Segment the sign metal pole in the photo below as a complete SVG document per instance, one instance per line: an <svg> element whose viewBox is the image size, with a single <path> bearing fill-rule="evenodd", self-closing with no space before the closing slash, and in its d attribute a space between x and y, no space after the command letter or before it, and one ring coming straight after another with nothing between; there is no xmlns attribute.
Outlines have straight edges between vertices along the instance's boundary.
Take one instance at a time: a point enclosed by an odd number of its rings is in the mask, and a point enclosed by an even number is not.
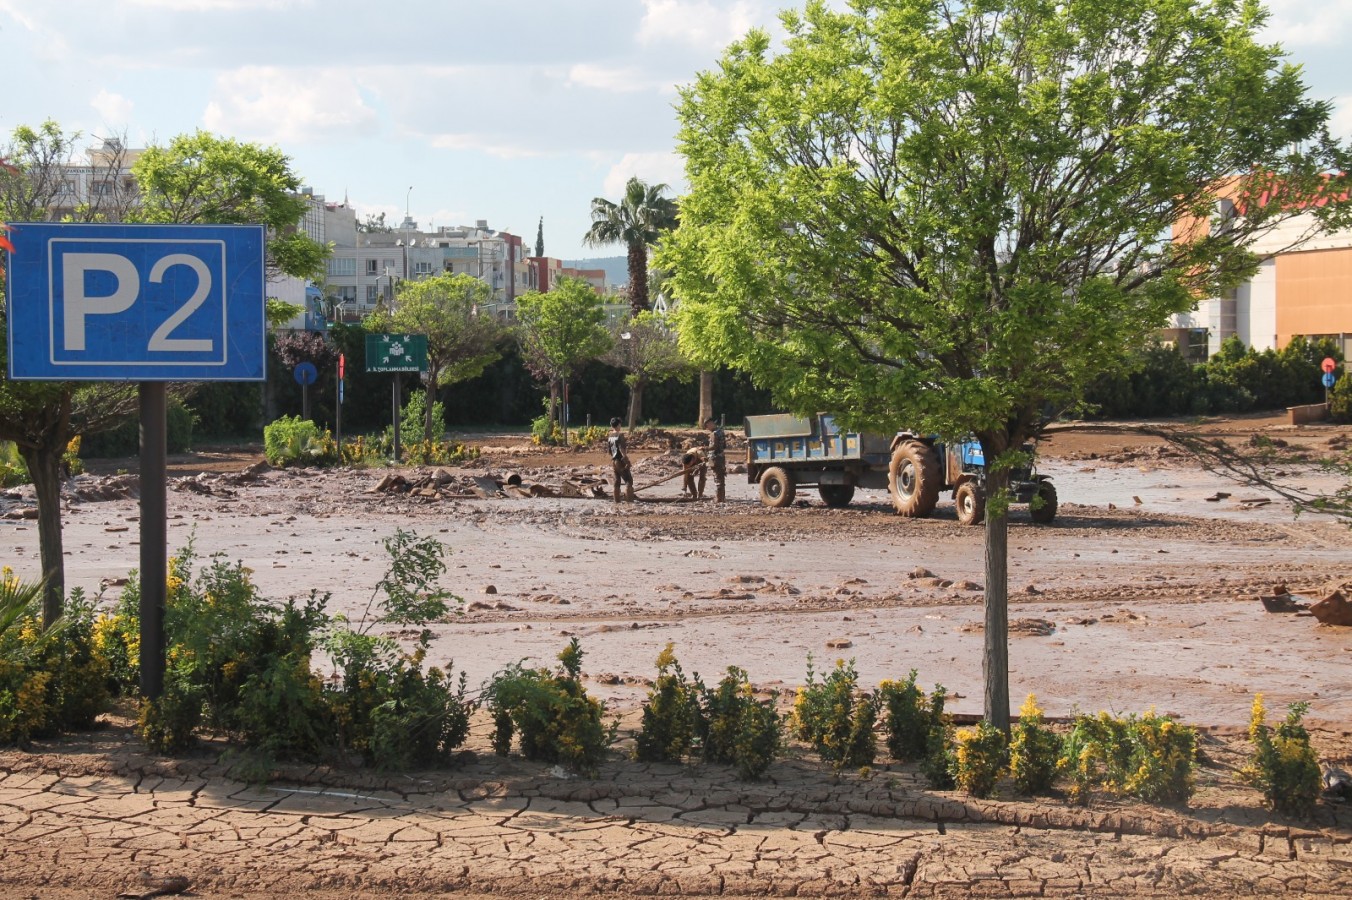
<svg viewBox="0 0 1352 900"><path fill-rule="evenodd" d="M140 382L139 387L140 415L140 633L140 685L143 696L151 700L159 698L163 692L166 663L165 617L167 588L167 536L166 473L167 391L165 382Z"/></svg>

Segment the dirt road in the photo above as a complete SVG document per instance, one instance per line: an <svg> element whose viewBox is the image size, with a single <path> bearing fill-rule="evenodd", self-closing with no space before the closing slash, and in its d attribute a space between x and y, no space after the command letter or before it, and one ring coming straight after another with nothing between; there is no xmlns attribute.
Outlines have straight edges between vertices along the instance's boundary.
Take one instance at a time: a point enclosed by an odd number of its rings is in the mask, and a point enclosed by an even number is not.
<svg viewBox="0 0 1352 900"><path fill-rule="evenodd" d="M1278 584L1310 597L1352 577L1352 546L1345 526L1291 513L1177 459L1149 440L1061 435L1049 442L1042 470L1056 479L1063 505L1052 527L1036 526L1017 510L1010 529L1011 696L1035 692L1051 714L1155 709L1216 730L1207 753L1223 762L1189 812L1135 806L1089 813L1016 802L980 804L923 791L907 768L847 789L802 758L772 772L769 788L736 784L705 768L661 770L615 761L597 783L553 779L534 766L483 756L460 772L378 784L348 775L297 775L260 791L231 784L214 755L179 763L145 759L120 730L37 754L0 756L0 840L24 849L9 885L61 884L61 869L90 867L72 886L121 886L101 862L190 868L220 897L255 889L575 891L824 894L867 892L951 896L988 889L1001 895L1096 896L1259 891L1352 892L1349 820L1333 813L1292 833L1258 809L1254 793L1236 783L1237 745L1255 691L1273 708L1308 699L1325 758L1346 768L1352 758L1352 629L1320 628L1308 617L1268 615L1256 598ZM644 494L652 502L471 496L455 489L470 477L515 472L529 485L605 474L600 453L540 453L506 437L479 437L486 454L475 468L448 473L440 498L373 490L387 472L270 471L240 479L249 452L175 460L169 504L171 549L192 539L198 552L243 560L267 596L331 592L330 609L358 617L383 569L381 541L399 527L437 536L454 550L446 583L465 599L462 616L436 627L432 658L450 659L476 683L521 657L548 663L572 635L582 640L589 687L632 715L659 650L671 640L685 668L711 677L736 664L764 688L800 685L809 653L821 664L853 657L866 686L917 669L922 683L944 683L957 713L980 713L983 529L959 527L949 504L927 521L896 518L882 493L861 492L849 509L829 510L810 494L785 511L761 508L744 476L730 475L729 504L677 503L678 480ZM137 565L139 509L114 476L77 478L64 513L68 584L95 590ZM36 526L22 519L0 520L0 551L21 576L37 574ZM1320 447L1347 437L1347 430L1256 420L1214 426L1236 434L1259 431ZM674 471L676 453L655 445L636 452L640 485Z"/></svg>

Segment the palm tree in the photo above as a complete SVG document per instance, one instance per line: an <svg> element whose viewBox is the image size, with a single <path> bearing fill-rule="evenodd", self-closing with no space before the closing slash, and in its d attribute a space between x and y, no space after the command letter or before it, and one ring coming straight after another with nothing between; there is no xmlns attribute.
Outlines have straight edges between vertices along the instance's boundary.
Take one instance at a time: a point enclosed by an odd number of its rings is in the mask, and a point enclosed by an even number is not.
<svg viewBox="0 0 1352 900"><path fill-rule="evenodd" d="M593 198L591 210L593 224L584 237L584 244L594 247L623 243L627 248L630 304L633 315L650 310L647 269L648 249L662 233L677 225L677 208L675 200L661 196L669 187L665 184L647 185L636 176L627 181L624 198L618 204L603 198Z"/></svg>

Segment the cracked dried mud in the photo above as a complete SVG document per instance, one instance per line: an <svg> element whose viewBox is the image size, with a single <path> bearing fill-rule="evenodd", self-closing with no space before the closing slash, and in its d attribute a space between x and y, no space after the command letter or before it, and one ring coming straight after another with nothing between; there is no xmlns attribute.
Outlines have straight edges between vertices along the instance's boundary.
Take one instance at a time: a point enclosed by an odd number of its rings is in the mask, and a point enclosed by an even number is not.
<svg viewBox="0 0 1352 900"><path fill-rule="evenodd" d="M578 896L600 893L750 896L1352 896L1352 809L1324 802L1313 820L1292 822L1263 810L1259 794L1236 778L1248 751L1243 731L1254 692L1264 692L1270 709L1305 699L1320 759L1348 769L1352 756L1352 629L1317 626L1311 617L1267 614L1256 598L1278 584L1309 598L1352 577L1352 548L1344 525L1291 513L1172 456L1144 438L1065 434L1046 442L1042 467L1057 483L1062 503L1055 525L1037 527L1016 507L1009 527L1011 620L1011 697L1035 692L1051 716L1101 710L1173 713L1203 730L1197 792L1187 808L1101 800L1083 810L1058 797L1028 801L1007 788L991 801L927 789L915 767L881 759L871 773L835 775L799 746L754 784L719 766L648 766L628 760L624 738L596 779L558 777L546 766L492 756L485 721L479 721L455 769L387 776L356 770L282 768L258 785L210 740L185 759L151 757L116 715L100 731L0 752L0 897L107 897L136 887L138 872L192 877L196 897L412 894ZM359 617L383 566L381 540L400 527L437 536L453 550L445 583L465 599L464 613L434 628L432 660L451 660L476 684L518 658L547 664L572 635L583 642L588 689L606 698L631 733L655 657L670 640L686 669L712 677L734 664L787 702L807 659L854 658L865 686L918 669L922 684L944 683L958 715L981 712L982 529L959 526L948 503L927 521L896 518L880 492L860 492L849 509L828 509L805 490L788 510L763 509L742 475L729 475L729 504L677 502L678 480L641 494L655 502L373 493L386 471L265 471L251 479L237 475L258 457L246 450L197 454L171 461L170 552L192 537L200 556L218 552L247 564L267 597L331 591L330 609ZM138 564L138 506L110 473L124 461L73 481L64 513L68 584L96 591ZM481 438L485 457L449 480L515 472L528 484L607 474L600 453L541 453L501 435ZM1251 419L1214 426L1230 433L1263 432L1316 446L1346 438L1350 429ZM22 518L0 520L4 557L23 577L37 574L37 527ZM674 471L677 455L656 444L635 452L640 486ZM2 511L23 509L23 494L4 499Z"/></svg>

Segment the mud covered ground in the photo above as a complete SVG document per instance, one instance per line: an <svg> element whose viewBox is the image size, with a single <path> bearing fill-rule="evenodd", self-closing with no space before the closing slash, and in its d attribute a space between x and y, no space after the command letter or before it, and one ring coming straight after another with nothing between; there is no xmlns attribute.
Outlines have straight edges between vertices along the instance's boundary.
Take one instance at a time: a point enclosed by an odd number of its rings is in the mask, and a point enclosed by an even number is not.
<svg viewBox="0 0 1352 900"><path fill-rule="evenodd" d="M983 529L958 526L950 502L925 521L897 518L881 492L860 492L848 509L828 509L808 490L788 510L763 509L743 474L729 475L729 503L679 502L679 478L641 491L642 503L525 495L533 483L546 494L608 476L601 450L542 452L513 435L471 435L484 454L473 466L448 471L400 470L415 491L377 490L390 471L267 470L256 448L224 448L171 460L169 543L244 561L268 597L328 592L330 610L360 618L385 565L380 541L399 528L435 535L452 549L445 583L465 599L458 616L434 627L433 658L450 659L477 684L519 658L547 664L573 635L582 641L589 687L632 718L661 647L672 641L685 668L713 679L728 665L741 666L765 690L801 685L809 653L822 665L853 657L866 686L916 670L923 684L944 683L958 714L980 714ZM1040 467L1058 486L1062 508L1053 526L1036 526L1016 507L1010 527L1011 697L1035 692L1053 717L1106 709L1122 713L1154 708L1207 728L1213 763L1202 811L1169 813L1190 821L1236 823L1250 837L1274 828L1251 791L1234 780L1252 696L1261 690L1273 710L1306 699L1323 759L1347 769L1352 758L1352 629L1318 626L1311 617L1267 614L1257 598L1279 586L1312 599L1352 578L1352 547L1346 525L1292 513L1263 492L1222 481L1150 438L1070 432L1044 442ZM64 514L68 583L112 595L139 558L135 460L100 463L70 484ZM641 889L679 893L831 893L847 884L890 884L886 892L962 896L980 879L861 876L858 862L834 859L835 876L781 871L766 882L626 879L546 878L555 868L524 865L511 876L430 883L380 870L404 890L573 891ZM136 756L135 741L108 738L96 752L34 758L5 753L0 770L75 773L84 765L144 773L161 765ZM1008 872L995 878L1004 894L1092 895L1206 892L1220 870L1214 862L1190 888L1186 880L1124 881L1095 892L1092 878L1012 887ZM1328 870L1308 884L1300 866L1273 881L1270 890L1350 892L1349 821L1331 813L1313 832L1332 849ZM1262 433L1321 454L1347 446L1350 429L1317 425L1294 428L1264 417L1211 423L1204 427L1237 440ZM37 533L19 491L1 504L0 553L24 577L37 574ZM303 866L281 873L261 855L252 859L268 891L343 887L358 895L375 883L347 870L343 880L328 881ZM654 484L677 470L680 443L698 434L660 435L634 449L638 485ZM1054 828L1047 840L1073 856L1104 832L1072 823ZM23 884L53 884L58 858L30 848ZM790 807L812 806L793 791L817 791L791 763L777 784L792 784ZM890 808L890 822L923 820L927 835L944 816ZM1005 810L988 819L1001 835L1034 825ZM626 798L644 793L644 777L617 763ZM508 483L516 475L524 487L483 498L485 477ZM987 847L949 844L979 871ZM482 761L458 776L472 781L498 771ZM228 896L241 882L224 878L202 883ZM697 773L691 793L725 791ZM1315 475L1294 469L1292 479L1319 488ZM1190 833L1178 823L1148 833ZM517 761L520 777L541 775Z"/></svg>

